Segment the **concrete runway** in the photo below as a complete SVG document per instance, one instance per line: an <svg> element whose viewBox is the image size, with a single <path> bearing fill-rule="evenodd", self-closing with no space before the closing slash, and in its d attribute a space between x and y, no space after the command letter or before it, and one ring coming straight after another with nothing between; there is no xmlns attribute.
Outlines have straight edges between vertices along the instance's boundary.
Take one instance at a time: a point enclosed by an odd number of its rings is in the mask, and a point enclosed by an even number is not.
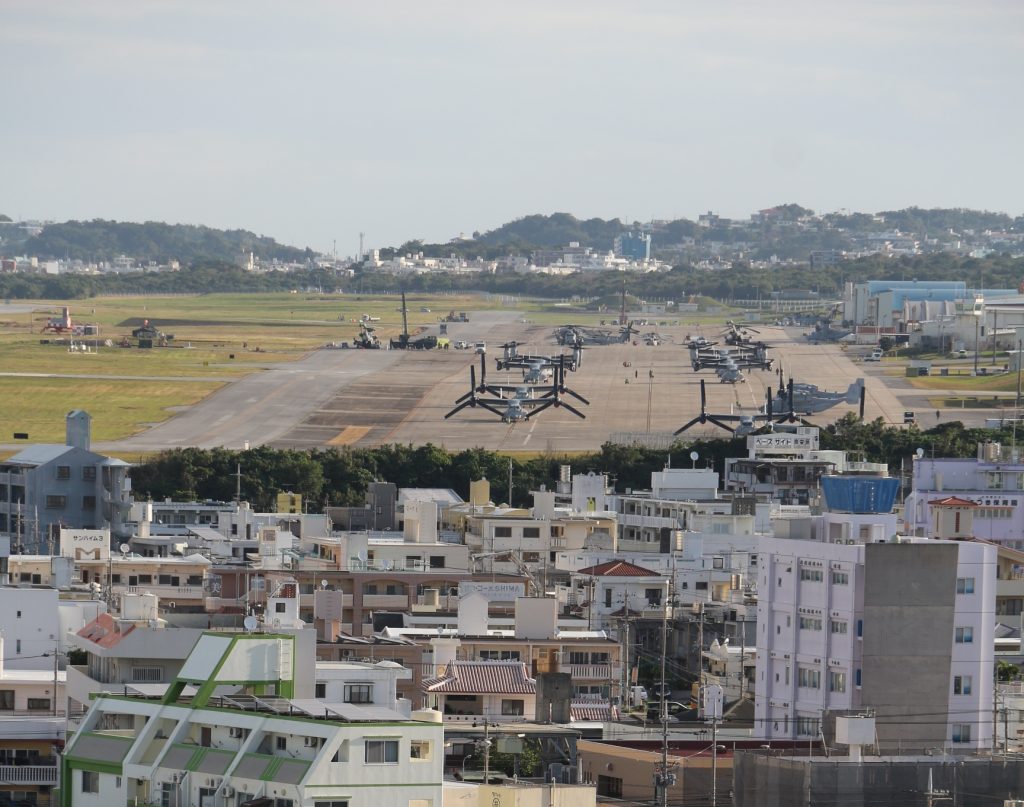
<svg viewBox="0 0 1024 807"><path fill-rule="evenodd" d="M706 382L709 413L755 413L764 402L766 387L778 385L775 372L751 371L745 384L720 384L713 371L692 372L685 337L702 332L699 327L673 327L640 326L641 333L656 330L665 338L656 348L634 343L587 347L580 371L567 374L566 385L591 401L588 407L571 397L565 399L587 416L583 421L564 409L550 408L525 423L507 424L484 410L468 408L447 420L443 417L469 388L469 365L480 361L473 351L317 350L300 361L278 364L230 383L203 401L135 437L96 445L97 450L131 452L188 446L242 448L245 444L297 448L433 443L454 451L479 446L490 450L567 452L598 449L614 433L640 433L667 436L699 413L700 379ZM797 329L759 326L760 338L772 345L770 353L788 376L833 392L843 390L858 377L866 378L866 418L902 424L904 409L916 409L926 427L926 397L942 393L913 389L900 378L885 377L878 367L857 362L837 345L809 345ZM550 327L529 324L513 311L475 312L470 323L449 325L450 340L488 341L488 381L503 383L522 383L519 370L496 372L495 362L504 341L519 340L521 353L558 354ZM857 407L841 404L808 420L824 426ZM689 429L687 436L726 435L708 424ZM706 326L702 335L716 340L720 329ZM975 423L985 416L983 412L967 413Z"/></svg>

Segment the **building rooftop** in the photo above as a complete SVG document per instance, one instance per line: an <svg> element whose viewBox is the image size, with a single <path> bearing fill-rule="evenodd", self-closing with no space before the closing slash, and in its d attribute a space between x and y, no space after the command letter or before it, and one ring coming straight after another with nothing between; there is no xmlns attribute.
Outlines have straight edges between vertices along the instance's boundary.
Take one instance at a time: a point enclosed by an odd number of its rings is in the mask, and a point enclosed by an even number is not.
<svg viewBox="0 0 1024 807"><path fill-rule="evenodd" d="M625 561L613 560L579 570L578 574L591 576L612 577L663 577L660 573Z"/></svg>
<svg viewBox="0 0 1024 807"><path fill-rule="evenodd" d="M423 691L434 693L475 694L536 694L536 681L528 675L525 663L513 661L452 661L447 666L444 675L423 681Z"/></svg>

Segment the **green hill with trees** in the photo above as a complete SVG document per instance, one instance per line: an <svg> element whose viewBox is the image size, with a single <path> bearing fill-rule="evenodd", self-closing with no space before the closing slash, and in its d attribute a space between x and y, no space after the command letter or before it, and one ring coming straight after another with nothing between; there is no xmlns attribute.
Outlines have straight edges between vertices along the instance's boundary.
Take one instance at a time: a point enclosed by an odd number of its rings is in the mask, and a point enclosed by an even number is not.
<svg viewBox="0 0 1024 807"><path fill-rule="evenodd" d="M245 230L220 230L203 226L155 222L133 223L98 219L90 221L72 221L47 225L39 234L28 239L24 245L24 253L48 259L67 258L88 261L109 261L123 255L142 261L168 262L173 259L188 264L199 259L233 261L243 254L251 252L264 261L278 260L284 262L302 261L313 257L313 251L280 244L272 238L258 235Z"/></svg>

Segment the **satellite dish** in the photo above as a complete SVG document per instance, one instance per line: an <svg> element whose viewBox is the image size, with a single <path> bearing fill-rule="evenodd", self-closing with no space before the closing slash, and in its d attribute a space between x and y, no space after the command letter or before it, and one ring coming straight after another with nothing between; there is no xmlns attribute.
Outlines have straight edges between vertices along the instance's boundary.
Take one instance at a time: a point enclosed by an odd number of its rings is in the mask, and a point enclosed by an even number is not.
<svg viewBox="0 0 1024 807"><path fill-rule="evenodd" d="M119 547L120 552L125 555L129 553L130 549L130 545L127 543L122 543Z"/></svg>
<svg viewBox="0 0 1024 807"><path fill-rule="evenodd" d="M321 587L326 590L328 586L329 581L326 579L322 579L321 582Z"/></svg>
<svg viewBox="0 0 1024 807"><path fill-rule="evenodd" d="M695 451L691 451L689 455L690 460L695 462L699 457L699 453Z"/></svg>
<svg viewBox="0 0 1024 807"><path fill-rule="evenodd" d="M259 623L257 617L250 615L245 617L243 621L243 626L246 631L251 633L257 628Z"/></svg>
<svg viewBox="0 0 1024 807"><path fill-rule="evenodd" d="M924 458L923 457L926 451L921 447L920 447L916 449L916 455L918 459Z"/></svg>

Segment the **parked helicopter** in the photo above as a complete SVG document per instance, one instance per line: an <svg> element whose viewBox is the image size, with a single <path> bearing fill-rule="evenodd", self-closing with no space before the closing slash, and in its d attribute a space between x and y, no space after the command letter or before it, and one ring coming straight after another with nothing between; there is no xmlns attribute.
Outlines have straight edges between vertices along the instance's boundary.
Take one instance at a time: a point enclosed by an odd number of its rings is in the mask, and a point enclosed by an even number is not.
<svg viewBox="0 0 1024 807"><path fill-rule="evenodd" d="M496 359L497 370L501 370L516 367L528 370L538 366L544 368L551 369L560 364L570 371L576 371L582 365L582 355L583 347L579 345L573 345L572 355L559 354L551 355L534 355L518 354L518 342L513 341L502 344L503 356ZM549 380L549 375L543 380Z"/></svg>
<svg viewBox="0 0 1024 807"><path fill-rule="evenodd" d="M501 418L503 422L512 424L528 420L535 415L549 407L564 408L581 419L585 419L585 415L574 407L561 399L561 389L557 373L550 388L542 395L535 397L534 393L543 388L530 386L494 385L481 384L479 387L476 382L475 366L470 366L471 391L457 400L457 405L444 416L446 420L467 407L474 408L479 407ZM477 396L481 390L497 396L488 398ZM510 397L504 397L503 392L511 392Z"/></svg>
<svg viewBox="0 0 1024 807"><path fill-rule="evenodd" d="M565 325L556 329L554 334L557 343L564 346L601 345L628 343L634 335L640 332L633 327L632 321L621 326L617 332L583 325Z"/></svg>
<svg viewBox="0 0 1024 807"><path fill-rule="evenodd" d="M724 364L732 363L741 368L769 370L773 368L774 360L767 357L767 346L763 342L750 346L735 347L730 349L690 349L690 357L693 370L698 371L709 368L716 368Z"/></svg>
<svg viewBox="0 0 1024 807"><path fill-rule="evenodd" d="M853 405L860 402L861 418L863 415L865 393L864 378L858 378L843 392L831 392L822 390L816 385L805 383L794 383L791 378L788 385L783 383L783 372L781 366L778 371L779 377L779 386L774 398L774 412L794 411L803 414L814 414L824 411L842 403Z"/></svg>

